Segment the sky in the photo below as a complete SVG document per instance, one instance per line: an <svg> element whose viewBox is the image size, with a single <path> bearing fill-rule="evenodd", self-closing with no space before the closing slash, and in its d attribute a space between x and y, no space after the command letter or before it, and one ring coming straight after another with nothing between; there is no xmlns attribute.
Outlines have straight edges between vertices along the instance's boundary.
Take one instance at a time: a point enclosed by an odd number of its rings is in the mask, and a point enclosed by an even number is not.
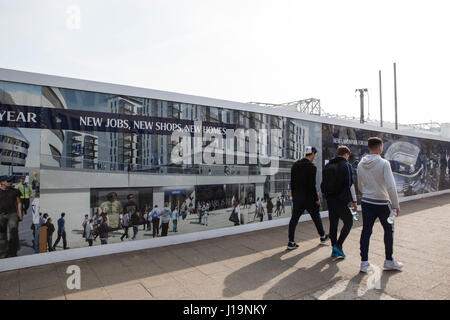
<svg viewBox="0 0 450 320"><path fill-rule="evenodd" d="M410 1L390 0L328 1L278 0L274 1L256 0L142 0L95 0L39 0L0 0L0 67L56 75L170 91L241 102L281 103L310 98L319 98L325 112L359 116L359 98L354 89L369 88L365 102L372 119L379 119L379 96L378 71L382 71L383 117L385 121L394 121L394 95L393 62L397 64L398 111L400 123L450 122L450 104L448 100L450 67L450 42L447 37L450 25L448 0Z"/></svg>

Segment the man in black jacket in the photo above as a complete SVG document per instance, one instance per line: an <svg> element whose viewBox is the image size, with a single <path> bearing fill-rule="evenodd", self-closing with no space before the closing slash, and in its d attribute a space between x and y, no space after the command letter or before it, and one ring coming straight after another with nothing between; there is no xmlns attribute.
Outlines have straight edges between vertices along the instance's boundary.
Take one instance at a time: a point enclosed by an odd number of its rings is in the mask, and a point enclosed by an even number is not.
<svg viewBox="0 0 450 320"><path fill-rule="evenodd" d="M327 234L325 233L319 211L320 203L316 186L316 177L317 169L313 162L317 154L317 149L313 147L306 147L306 157L295 162L291 170L291 189L293 200L292 216L289 223L289 240L287 248L289 250L298 248L298 246L294 240L296 227L300 217L306 209L310 215L314 223L319 234L321 243L325 243L329 238Z"/></svg>
<svg viewBox="0 0 450 320"><path fill-rule="evenodd" d="M347 162L351 152L349 148L345 146L339 146L336 153L336 157L330 160L329 164L327 164L328 170L334 170L336 173L329 176L324 173L323 181L321 186L322 192L327 201L329 214L330 228L329 234L332 246L332 257L342 258L346 257L343 251L342 246L352 227L353 221L353 216L348 207L351 202L353 211L357 212L357 201L353 181L352 166ZM343 220L344 225L340 233L339 239L337 239L337 232L339 219ZM326 189L336 189L336 191L328 190ZM336 181L326 181L327 179ZM331 188L332 184L336 187Z"/></svg>
<svg viewBox="0 0 450 320"><path fill-rule="evenodd" d="M49 252L54 251L52 244L52 237L55 230L55 228L52 222L52 219L50 218L48 218L45 225L47 226L47 240L48 250Z"/></svg>

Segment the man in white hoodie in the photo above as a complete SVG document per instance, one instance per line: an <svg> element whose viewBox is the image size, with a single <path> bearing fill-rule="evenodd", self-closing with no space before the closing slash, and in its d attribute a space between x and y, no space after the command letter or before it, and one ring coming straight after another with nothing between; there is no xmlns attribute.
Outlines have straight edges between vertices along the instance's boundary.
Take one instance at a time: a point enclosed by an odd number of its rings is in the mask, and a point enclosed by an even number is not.
<svg viewBox="0 0 450 320"><path fill-rule="evenodd" d="M400 210L394 177L389 162L381 157L383 150L383 143L381 139L377 137L368 138L368 145L370 154L365 156L358 165L357 174L359 190L362 194L361 202L363 221L363 227L360 240L361 262L360 272L367 272L373 269L368 260L368 254L370 238L375 220L379 218L384 230L385 255L386 259L384 265L385 269L400 270L403 266L403 264L394 260L393 256L393 225L388 223L388 218L392 209L397 210L397 215Z"/></svg>

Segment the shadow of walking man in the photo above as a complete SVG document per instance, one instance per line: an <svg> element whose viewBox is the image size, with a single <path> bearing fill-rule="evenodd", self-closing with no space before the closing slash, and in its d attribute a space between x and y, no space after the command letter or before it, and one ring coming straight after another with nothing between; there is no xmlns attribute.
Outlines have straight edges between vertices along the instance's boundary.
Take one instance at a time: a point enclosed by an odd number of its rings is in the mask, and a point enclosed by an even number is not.
<svg viewBox="0 0 450 320"><path fill-rule="evenodd" d="M322 246L318 245L317 246L302 252L295 250L300 253L289 258L282 260L283 255L294 253L290 251L284 250L271 256L262 259L248 265L238 270L227 276L224 282L225 286L224 293L224 297L230 297L235 295L230 294L230 291L237 295L239 295L244 292L254 290L264 285L283 274L285 272L292 268L294 264L303 258L314 252Z"/></svg>

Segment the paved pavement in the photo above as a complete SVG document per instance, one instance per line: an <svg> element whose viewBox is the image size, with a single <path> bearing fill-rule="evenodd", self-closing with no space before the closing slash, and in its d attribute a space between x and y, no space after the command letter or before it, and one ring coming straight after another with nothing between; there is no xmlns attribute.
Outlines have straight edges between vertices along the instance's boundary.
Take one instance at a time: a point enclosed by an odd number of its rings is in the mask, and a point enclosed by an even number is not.
<svg viewBox="0 0 450 320"><path fill-rule="evenodd" d="M359 240L362 222L356 222L344 246L348 259L335 261L330 258L331 249L329 245L321 246L312 221L299 224L296 236L300 246L297 250L286 252L287 226L237 235L166 247L92 258L0 273L0 299L211 299L450 299L450 250L448 244L448 236L450 232L450 195L436 197L403 203L401 216L396 219L394 256L406 265L403 271L383 271L379 267L371 274L359 273ZM382 267L384 256L383 233L378 221L374 228L370 250L370 261L377 266ZM67 266L74 264L81 268L81 290L69 290L66 285L67 275ZM328 229L328 219L324 219L324 224Z"/></svg>

